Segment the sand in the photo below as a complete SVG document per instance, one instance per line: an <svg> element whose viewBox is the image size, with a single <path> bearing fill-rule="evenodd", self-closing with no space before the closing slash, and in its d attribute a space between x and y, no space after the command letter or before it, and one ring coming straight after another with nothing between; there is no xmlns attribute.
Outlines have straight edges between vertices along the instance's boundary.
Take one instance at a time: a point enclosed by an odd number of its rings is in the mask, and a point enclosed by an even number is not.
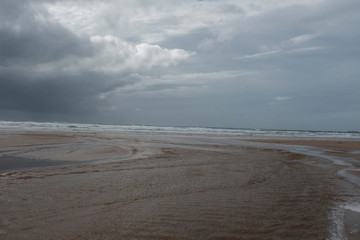
<svg viewBox="0 0 360 240"><path fill-rule="evenodd" d="M115 133L7 132L0 135L0 161L13 158L20 161L14 165L15 171L4 170L0 175L0 239L169 239L358 239L360 230L355 223L360 219L356 211L339 207L358 200L359 188L336 174L339 168L325 159L282 150L246 144L240 139L227 137ZM44 163L31 169L23 161ZM56 166L49 163L60 163ZM356 151L351 148L346 151Z"/></svg>
<svg viewBox="0 0 360 240"><path fill-rule="evenodd" d="M245 139L248 141L258 142L271 143L283 144L296 145L310 146L315 147L322 148L327 154L336 156L347 157L356 158L354 159L360 160L360 140L342 139L338 139L334 140L324 139L321 140L317 139L264 139Z"/></svg>

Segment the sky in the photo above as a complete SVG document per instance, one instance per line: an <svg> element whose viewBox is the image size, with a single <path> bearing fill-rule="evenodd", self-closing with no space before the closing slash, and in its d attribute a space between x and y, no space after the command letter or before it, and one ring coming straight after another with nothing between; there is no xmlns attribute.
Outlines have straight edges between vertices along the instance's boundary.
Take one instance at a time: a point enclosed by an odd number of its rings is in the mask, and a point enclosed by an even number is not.
<svg viewBox="0 0 360 240"><path fill-rule="evenodd" d="M0 0L0 120L21 121L51 121L89 123L219 127L360 131L360 0L182 0L102 0Z"/></svg>

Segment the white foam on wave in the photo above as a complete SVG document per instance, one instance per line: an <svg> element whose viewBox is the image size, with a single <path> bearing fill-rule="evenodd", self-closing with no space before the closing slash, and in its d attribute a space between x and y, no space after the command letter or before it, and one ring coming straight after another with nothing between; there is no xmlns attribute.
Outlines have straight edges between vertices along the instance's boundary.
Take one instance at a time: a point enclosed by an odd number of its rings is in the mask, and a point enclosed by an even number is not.
<svg viewBox="0 0 360 240"><path fill-rule="evenodd" d="M22 122L0 121L0 128L3 129L29 130L70 131L91 131L98 132L96 131L109 132L141 132L190 134L199 134L224 135L254 137L296 137L319 138L360 138L360 132L347 132L325 131L311 131L289 130L278 130L256 129L228 128L189 127L154 126L138 125L113 125L91 124L68 123L54 122Z"/></svg>

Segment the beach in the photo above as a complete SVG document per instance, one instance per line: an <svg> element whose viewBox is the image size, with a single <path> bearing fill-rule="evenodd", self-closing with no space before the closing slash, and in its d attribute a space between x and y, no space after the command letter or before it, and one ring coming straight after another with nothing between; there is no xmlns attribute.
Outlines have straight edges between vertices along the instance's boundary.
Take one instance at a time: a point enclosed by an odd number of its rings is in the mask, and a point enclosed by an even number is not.
<svg viewBox="0 0 360 240"><path fill-rule="evenodd" d="M0 239L177 239L360 239L360 223L359 162L360 140L339 139L250 139L234 136L151 133L82 132L50 131L22 131L9 130L1 132L0 141ZM303 146L289 148L284 146Z"/></svg>

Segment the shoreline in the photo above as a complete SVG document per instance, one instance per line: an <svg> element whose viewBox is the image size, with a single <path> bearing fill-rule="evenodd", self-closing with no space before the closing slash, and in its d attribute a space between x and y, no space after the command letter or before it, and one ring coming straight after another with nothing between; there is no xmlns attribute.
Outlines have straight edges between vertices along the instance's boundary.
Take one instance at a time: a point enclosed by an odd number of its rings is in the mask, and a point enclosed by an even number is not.
<svg viewBox="0 0 360 240"><path fill-rule="evenodd" d="M262 239L272 237L283 239L357 239L360 233L356 224L360 217L357 206L359 202L359 188L345 181L343 177L336 175L338 166L330 161L281 147L273 148L273 144L305 145L315 147L324 147L348 154L357 148L359 141L352 141L353 146L346 141L333 141L277 139L250 139L221 136L156 134L49 132L10 132L0 140L0 156L10 156L31 159L74 164L52 167L47 167L0 174L0 185L2 189L0 200L0 235L8 239L37 239L41 238L72 239L77 235L79 240L100 237L104 239L160 239L218 239L251 238ZM339 156L330 154L334 159Z"/></svg>
<svg viewBox="0 0 360 240"><path fill-rule="evenodd" d="M314 139L268 139L243 139L246 141L258 143L273 144L280 146L304 146L309 148L307 149L300 149L300 152L307 154L325 158L333 162L334 164L339 166L338 175L345 177L351 182L355 184L360 187L360 140L340 139L336 139L332 140L328 139L324 140Z"/></svg>
<svg viewBox="0 0 360 240"><path fill-rule="evenodd" d="M306 146L313 147L317 147L322 149L326 149L325 153L330 155L342 157L347 157L354 158L360 161L360 140L352 139L311 139L307 138L301 139L289 139L291 138L283 139L270 138L258 139L260 138L249 139L245 138L244 140L252 142L257 142L277 144L296 145Z"/></svg>
<svg viewBox="0 0 360 240"><path fill-rule="evenodd" d="M321 151L321 157L334 161L334 164L339 166L335 168L338 175L344 177L347 181L356 185L356 192L359 192L360 182L360 141L352 139L283 139L268 138L264 139L244 139L245 141L261 143L281 145L304 146L312 148L316 148L318 152L315 155L312 151L307 151L311 154L318 156ZM355 240L360 237L360 229L359 225L360 217L360 196L358 196L354 202L350 201L344 204L340 204L337 210L334 210L334 220L337 224L338 233L334 235L332 239L346 239ZM338 221L340 217L343 221ZM342 231L345 234L341 234ZM341 159L339 162L338 158ZM306 155L306 150L304 151Z"/></svg>

